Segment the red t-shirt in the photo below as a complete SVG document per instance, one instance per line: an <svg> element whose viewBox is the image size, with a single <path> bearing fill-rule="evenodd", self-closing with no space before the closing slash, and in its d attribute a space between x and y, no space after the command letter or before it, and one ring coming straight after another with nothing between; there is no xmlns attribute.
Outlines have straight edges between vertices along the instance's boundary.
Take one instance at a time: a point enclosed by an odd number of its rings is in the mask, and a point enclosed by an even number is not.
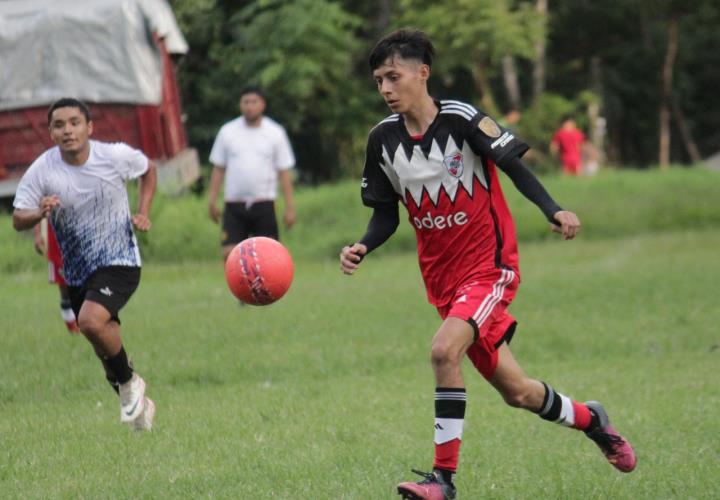
<svg viewBox="0 0 720 500"><path fill-rule="evenodd" d="M457 101L435 102L440 111L422 138L413 138L408 133L401 115L393 115L380 122L370 133L362 185L362 200L368 206L375 207L400 201L406 206L409 220L416 232L419 262L430 303L440 307L451 301L457 288L469 279L481 279L498 268L509 267L519 274L517 247L514 224L499 183L495 162L526 153L528 146L474 107Z"/></svg>
<svg viewBox="0 0 720 500"><path fill-rule="evenodd" d="M581 147L586 139L582 131L578 129L568 129L562 128L557 131L553 137L552 142L558 145L560 152L562 162L568 164L578 164L581 160Z"/></svg>

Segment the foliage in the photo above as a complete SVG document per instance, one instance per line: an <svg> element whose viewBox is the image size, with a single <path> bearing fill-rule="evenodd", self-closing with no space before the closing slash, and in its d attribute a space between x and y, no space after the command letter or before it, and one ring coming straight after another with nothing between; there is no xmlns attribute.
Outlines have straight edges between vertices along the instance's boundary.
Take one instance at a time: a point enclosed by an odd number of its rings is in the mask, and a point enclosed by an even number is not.
<svg viewBox="0 0 720 500"><path fill-rule="evenodd" d="M533 53L533 42L543 35L543 25L535 15L529 2L521 2L515 7L511 1L484 1L456 0L441 3L430 0L402 0L402 14L398 20L399 25L407 25L422 28L431 38L439 54L436 70L443 74L462 68L474 75L477 90L483 94L481 98L485 112L494 115L498 114L488 80L496 71L502 56L509 55L530 58Z"/></svg>
<svg viewBox="0 0 720 500"><path fill-rule="evenodd" d="M377 39L393 27L412 25L431 34L439 53L430 84L434 96L478 102L485 111L498 117L504 103L494 98L501 86L500 59L507 54L516 57L520 87L529 92L533 43L547 38L547 93L580 103L582 94L589 91L600 98L601 115L607 119L607 156L616 165L647 165L657 162L659 78L666 41L666 24L669 16L679 16L680 35L673 94L704 157L720 148L720 95L713 90L719 78L720 8L714 0L699 0L688 5L675 1L639 2L632 0L603 2L560 0L549 3L549 24L545 25L533 11L532 2L522 0L433 2L426 0L371 0L364 2L317 0L244 0L171 0L191 47L191 53L180 63L179 72L191 143L206 157L219 125L237 114L237 92L250 79L268 85L269 114L288 126L299 160L301 180L312 182L359 174L368 129L387 113L368 78L366 56ZM672 160L687 161L686 151L675 127L672 140ZM540 114L538 104L522 111L527 122ZM530 141L543 135L532 123Z"/></svg>

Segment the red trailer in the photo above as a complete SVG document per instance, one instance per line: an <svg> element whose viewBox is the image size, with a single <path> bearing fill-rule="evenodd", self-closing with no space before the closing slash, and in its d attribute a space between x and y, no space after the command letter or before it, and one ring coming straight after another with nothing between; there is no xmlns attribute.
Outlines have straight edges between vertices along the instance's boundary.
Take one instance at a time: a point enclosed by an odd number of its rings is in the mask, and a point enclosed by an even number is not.
<svg viewBox="0 0 720 500"><path fill-rule="evenodd" d="M7 0L0 3L0 25L9 27L0 31L0 61L4 62L0 75L0 197L12 196L19 178L32 161L52 145L47 128L47 107L58 97L78 97L89 105L94 125L93 139L111 142L121 141L140 149L159 164L160 184L170 191L193 182L200 175L196 151L188 149L172 57L187 53L187 46L166 0L76 0L72 2L58 2L54 0Z"/></svg>

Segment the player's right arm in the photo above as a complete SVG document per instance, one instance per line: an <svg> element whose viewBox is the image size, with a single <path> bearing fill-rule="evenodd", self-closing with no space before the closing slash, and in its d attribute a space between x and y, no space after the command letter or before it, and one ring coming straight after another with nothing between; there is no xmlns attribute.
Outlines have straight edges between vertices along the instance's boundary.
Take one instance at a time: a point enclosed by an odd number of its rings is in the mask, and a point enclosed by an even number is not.
<svg viewBox="0 0 720 500"><path fill-rule="evenodd" d="M225 174L225 168L214 165L211 175L209 190L208 213L211 219L216 223L220 221L221 212L217 206L217 200L222 182Z"/></svg>
<svg viewBox="0 0 720 500"><path fill-rule="evenodd" d="M218 134L212 147L209 159L213 167L210 180L208 206L208 216L216 223L220 222L221 212L217 206L217 200L223 180L225 176L225 168L228 163L227 149L225 145L225 127L223 127Z"/></svg>
<svg viewBox="0 0 720 500"><path fill-rule="evenodd" d="M353 274L358 267L364 256L384 243L395 231L399 224L399 214L397 202L393 204L383 205L375 207L367 228L366 234L362 237L360 241L352 245L343 247L340 255L341 269L345 274Z"/></svg>
<svg viewBox="0 0 720 500"><path fill-rule="evenodd" d="M13 226L16 231L21 231L33 228L36 225L44 218L48 216L55 207L60 206L60 198L55 194L50 196L45 196L40 199L40 205L36 208L15 208L13 214Z"/></svg>
<svg viewBox="0 0 720 500"><path fill-rule="evenodd" d="M398 203L398 195L382 167L381 145L379 139L379 131L377 127L371 132L368 143L361 187L361 197L364 205L373 208L373 214L370 220L365 234L357 243L343 247L340 254L341 271L346 274L353 274L361 262L364 256L384 243L395 231L399 224Z"/></svg>

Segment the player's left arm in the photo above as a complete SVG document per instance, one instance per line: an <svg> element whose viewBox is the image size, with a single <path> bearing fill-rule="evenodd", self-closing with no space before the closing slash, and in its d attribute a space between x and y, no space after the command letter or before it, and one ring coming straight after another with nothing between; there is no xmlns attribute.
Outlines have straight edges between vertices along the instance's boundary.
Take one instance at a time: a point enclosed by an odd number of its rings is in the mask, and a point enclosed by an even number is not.
<svg viewBox="0 0 720 500"><path fill-rule="evenodd" d="M293 184L291 171L290 169L286 169L278 172L280 186L283 193L285 203L284 216L283 218L285 226L289 229L293 226L296 221L296 214L294 202Z"/></svg>
<svg viewBox="0 0 720 500"><path fill-rule="evenodd" d="M551 229L555 232L562 234L563 239L572 239L580 232L581 224L575 213L564 210L556 203L533 173L526 167L519 156L505 157L498 165L510 178L518 190L527 198L539 207L551 224Z"/></svg>
<svg viewBox="0 0 720 500"><path fill-rule="evenodd" d="M144 232L150 229L152 224L149 215L152 202L157 186L157 172L155 163L148 159L148 167L144 174L139 176L138 203L138 207L136 212L132 217L133 225L139 230Z"/></svg>

